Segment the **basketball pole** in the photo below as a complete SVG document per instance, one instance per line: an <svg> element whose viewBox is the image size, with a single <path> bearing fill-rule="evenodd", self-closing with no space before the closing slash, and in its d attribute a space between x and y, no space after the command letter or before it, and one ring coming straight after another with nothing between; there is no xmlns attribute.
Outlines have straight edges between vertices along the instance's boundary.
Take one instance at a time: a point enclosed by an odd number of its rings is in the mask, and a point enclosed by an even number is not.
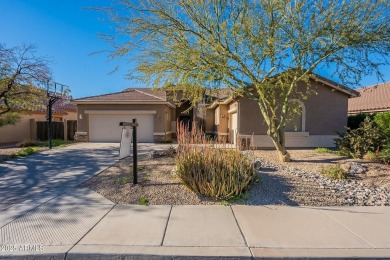
<svg viewBox="0 0 390 260"><path fill-rule="evenodd" d="M68 87L64 85L59 83L53 82L54 86L54 90L52 92L50 89L50 82L47 82L47 96L49 99L47 107L47 118L46 118L48 122L48 143L49 149L52 149L52 108L55 102L62 98L62 95L64 95L65 88L69 88ZM58 91L57 88L57 84L60 89Z"/></svg>

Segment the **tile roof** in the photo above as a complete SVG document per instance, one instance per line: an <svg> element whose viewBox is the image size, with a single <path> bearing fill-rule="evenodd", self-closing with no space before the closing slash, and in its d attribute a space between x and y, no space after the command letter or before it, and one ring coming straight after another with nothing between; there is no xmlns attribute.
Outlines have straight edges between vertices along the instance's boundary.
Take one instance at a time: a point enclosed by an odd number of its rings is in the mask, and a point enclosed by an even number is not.
<svg viewBox="0 0 390 260"><path fill-rule="evenodd" d="M119 92L113 93L100 95L81 98L73 100L77 103L77 101L91 101L95 102L104 101L139 101L160 102L167 101L166 95L165 91L156 91L152 88L129 88Z"/></svg>
<svg viewBox="0 0 390 260"><path fill-rule="evenodd" d="M214 98L212 99L223 100L230 97L233 93L233 91L232 90L228 88L212 89L206 88L205 95Z"/></svg>
<svg viewBox="0 0 390 260"><path fill-rule="evenodd" d="M62 97L55 102L52 107L52 112L56 114L67 115L68 113L66 112L76 112L77 108L78 107L74 104L70 103L70 101L69 97ZM42 99L36 100L36 102L30 106L27 110L22 106L24 105L16 106L15 106L11 109L19 111L46 113L47 108L48 100L46 97L42 97ZM0 104L2 104L1 101Z"/></svg>
<svg viewBox="0 0 390 260"><path fill-rule="evenodd" d="M390 82L380 84L366 87L355 90L361 93L359 97L349 99L348 104L348 113L368 112L383 111L390 110Z"/></svg>
<svg viewBox="0 0 390 260"><path fill-rule="evenodd" d="M57 100L54 104L52 108L53 109L53 113L63 114L67 114L67 112L76 112L77 108L78 107L74 104L70 104L70 99L66 98L62 98L62 99ZM46 109L45 110L46 112Z"/></svg>
<svg viewBox="0 0 390 260"><path fill-rule="evenodd" d="M141 101L150 102L169 102L172 104L174 104L167 92L163 90L156 90L152 88L128 88L120 92L113 93L100 95L81 98L73 100L75 103L80 102L101 102L130 101L143 102ZM215 90L206 89L206 95L212 97L212 99L222 100L227 98L231 95L232 91L229 89L221 89Z"/></svg>
<svg viewBox="0 0 390 260"><path fill-rule="evenodd" d="M70 99L66 97L64 97L59 99L53 104L52 108L52 112L55 114L59 114L64 115L69 114L66 112L76 112L77 108L78 107L74 104L70 104ZM48 102L46 99L43 103L44 106L37 106L34 110L33 108L31 112L45 112L46 114L46 107L48 103Z"/></svg>

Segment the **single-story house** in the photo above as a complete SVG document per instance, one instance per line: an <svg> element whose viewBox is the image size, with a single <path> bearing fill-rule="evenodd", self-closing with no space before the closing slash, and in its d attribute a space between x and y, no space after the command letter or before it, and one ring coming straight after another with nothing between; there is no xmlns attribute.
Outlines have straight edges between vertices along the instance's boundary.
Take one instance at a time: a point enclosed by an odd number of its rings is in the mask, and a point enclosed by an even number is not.
<svg viewBox="0 0 390 260"><path fill-rule="evenodd" d="M352 115L362 113L374 113L381 112L390 111L390 82L380 84L371 86L364 87L356 90L361 95L348 101L348 114Z"/></svg>
<svg viewBox="0 0 390 260"><path fill-rule="evenodd" d="M7 125L0 128L0 144L16 143L34 141L37 139L37 126L36 122L47 121L47 116L46 107L42 108L38 108L32 111L22 111L20 121L14 125ZM58 122L63 122L67 120L76 120L77 118L76 106L70 103L70 98L64 97L58 100L54 104L52 108L53 114L52 120Z"/></svg>
<svg viewBox="0 0 390 260"><path fill-rule="evenodd" d="M80 136L79 140L102 142L118 142L121 137L121 129L118 122L125 121L129 122L136 117L139 123L138 142L152 142L174 138L176 131L176 121L194 122L203 128L207 134L212 134L233 143L237 142L237 136L245 139L254 137L255 146L261 148L273 147L272 141L267 134L267 127L256 102L244 97L233 98L230 91L225 89L219 91L215 94L205 92L210 96L190 110L190 102L184 102L179 106L173 100L172 95L163 91L154 91L150 88L130 88L120 92L76 99L72 102L77 105L77 113L78 127L76 135ZM294 119L292 123L287 126L286 141L287 147L335 147L334 140L339 132L344 131L347 124L348 98L359 96L357 92L320 76L316 76L316 80L312 85L318 95L312 95L305 101L301 103L302 112L300 116Z"/></svg>

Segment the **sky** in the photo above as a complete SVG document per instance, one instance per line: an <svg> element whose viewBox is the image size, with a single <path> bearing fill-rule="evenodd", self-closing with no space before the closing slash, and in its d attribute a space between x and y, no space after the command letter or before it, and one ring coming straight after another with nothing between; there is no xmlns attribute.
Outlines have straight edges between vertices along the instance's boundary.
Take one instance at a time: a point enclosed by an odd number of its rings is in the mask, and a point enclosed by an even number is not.
<svg viewBox="0 0 390 260"><path fill-rule="evenodd" d="M135 64L120 63L118 71L111 73L118 63L114 61L109 61L105 53L92 54L96 52L107 50L109 46L96 34L113 32L109 24L102 22L101 18L105 18L103 13L87 9L90 7L102 7L111 5L109 0L0 0L0 42L10 47L31 43L38 47L37 55L49 58L54 80L59 83L69 86L73 97L74 98L117 92L130 87L148 87L139 82L131 81L125 77L126 71L131 70ZM365 77L360 83L361 87L380 83L375 77ZM382 71L385 76L384 81L390 81L390 67L383 67ZM322 76L329 77L325 71Z"/></svg>
<svg viewBox="0 0 390 260"><path fill-rule="evenodd" d="M69 86L71 90L71 95L75 98L120 91L129 87L143 87L141 83L131 81L125 78L127 69L131 69L128 64L123 64L117 72L110 74L118 63L114 61L108 61L106 54L92 54L95 52L108 50L107 44L97 36L97 33L105 33L110 32L109 26L98 19L104 17L103 13L85 9L89 7L110 5L110 1L98 0L83 1L71 0L0 0L0 41L10 47L31 43L37 46L37 55L47 57L50 61L49 66L52 70L54 81Z"/></svg>

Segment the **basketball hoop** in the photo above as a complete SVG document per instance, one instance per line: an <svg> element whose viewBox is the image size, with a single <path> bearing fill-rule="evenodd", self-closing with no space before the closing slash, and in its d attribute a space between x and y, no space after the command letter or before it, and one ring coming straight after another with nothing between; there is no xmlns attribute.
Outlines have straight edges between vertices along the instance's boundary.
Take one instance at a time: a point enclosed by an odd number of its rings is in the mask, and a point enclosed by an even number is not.
<svg viewBox="0 0 390 260"><path fill-rule="evenodd" d="M46 92L48 97L58 97L62 98L64 97L68 97L70 93L70 89L69 86L55 82L48 82L47 85Z"/></svg>
<svg viewBox="0 0 390 260"><path fill-rule="evenodd" d="M46 93L49 100L48 99L47 111L48 131L48 144L50 149L52 149L52 107L57 100L62 99L69 96L70 92L70 88L68 86L55 82L48 82L47 84Z"/></svg>

